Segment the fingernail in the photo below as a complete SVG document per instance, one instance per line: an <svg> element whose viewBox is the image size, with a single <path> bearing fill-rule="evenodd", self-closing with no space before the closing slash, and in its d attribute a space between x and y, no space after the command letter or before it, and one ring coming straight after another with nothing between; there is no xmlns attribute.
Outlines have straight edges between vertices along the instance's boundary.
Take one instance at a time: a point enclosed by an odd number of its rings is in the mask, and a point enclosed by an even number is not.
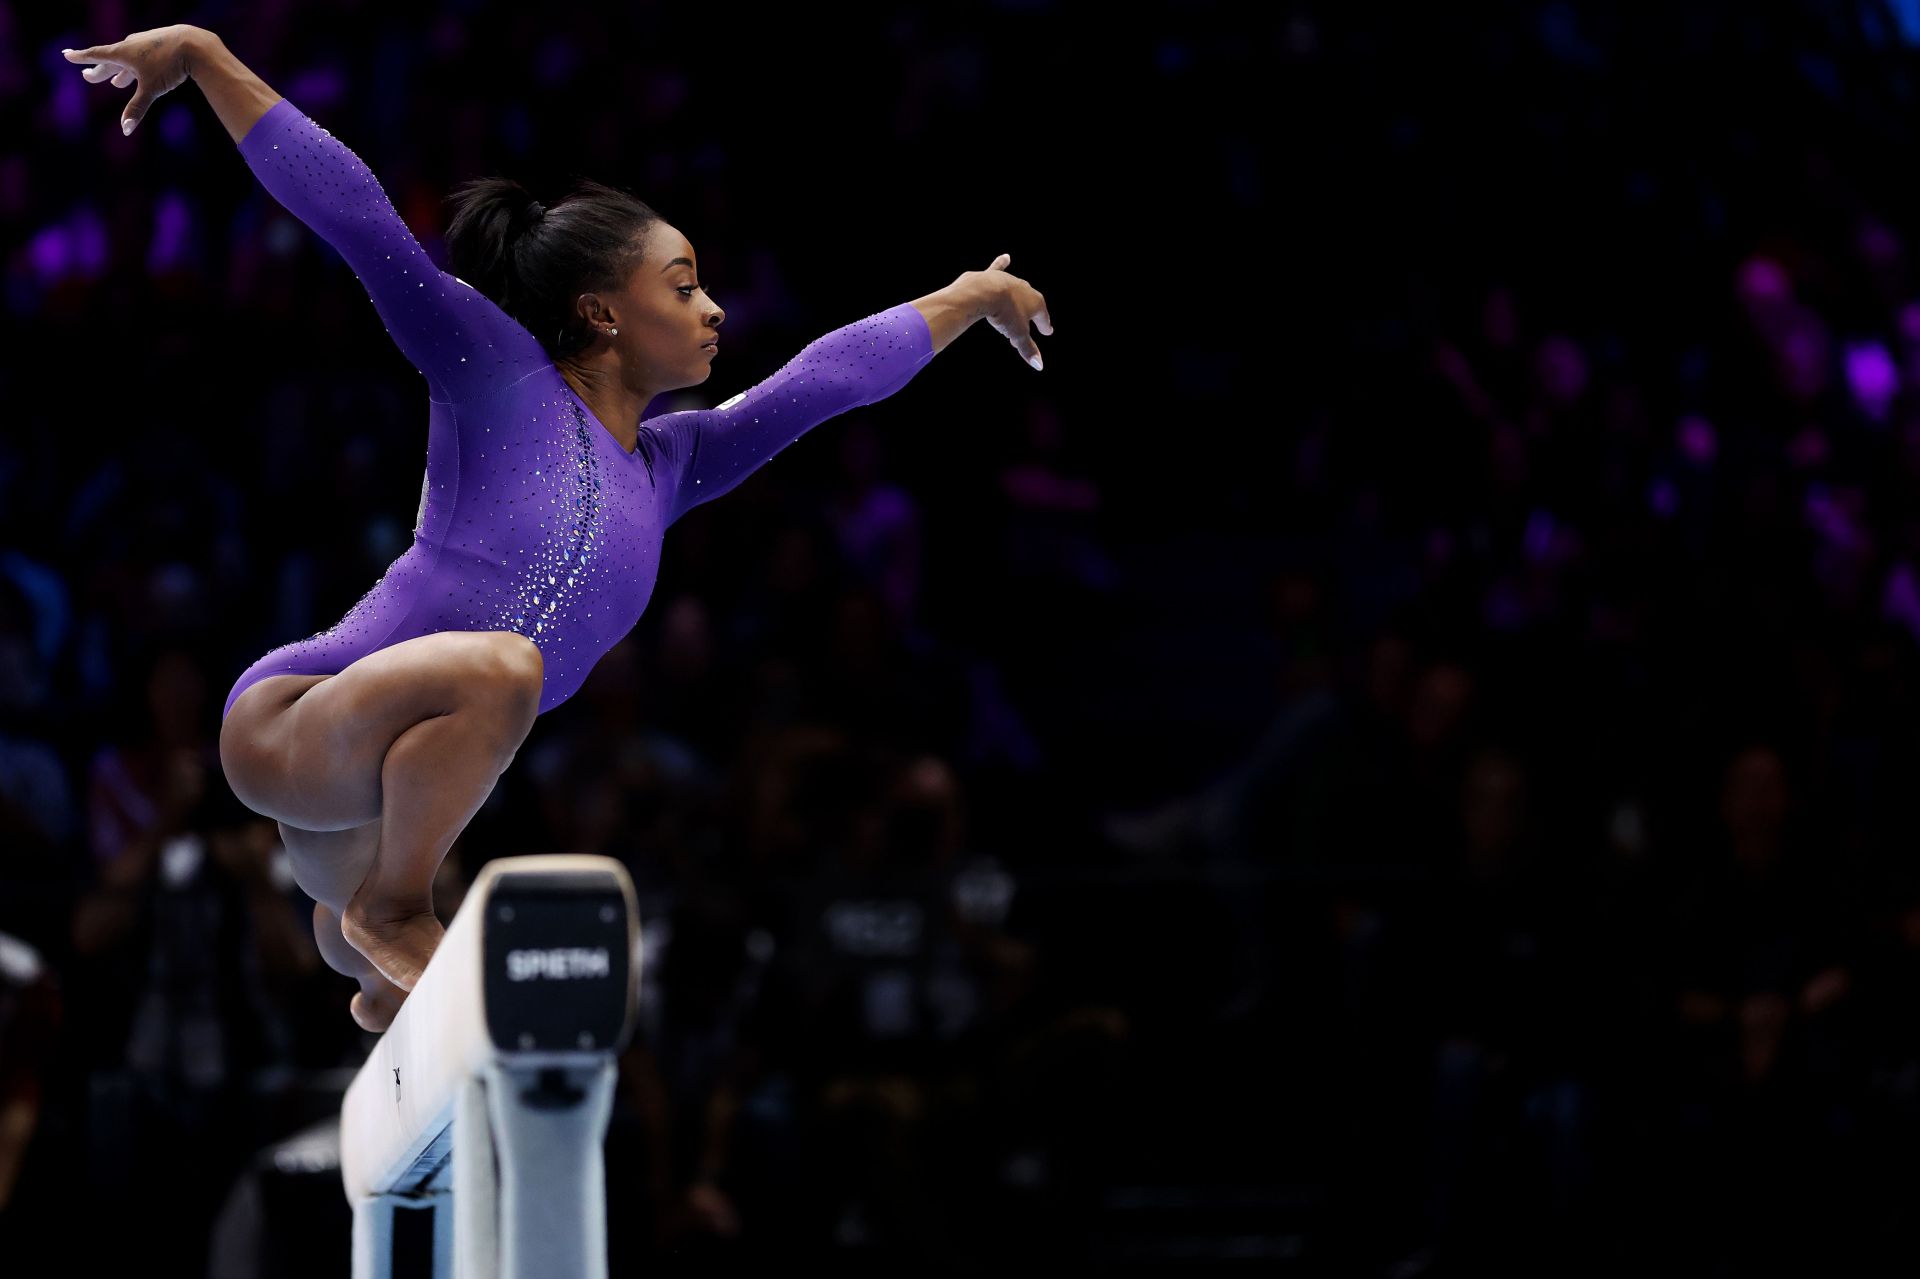
<svg viewBox="0 0 1920 1279"><path fill-rule="evenodd" d="M125 120L123 123L123 135L130 135L135 126L135 122L131 120Z"/></svg>
<svg viewBox="0 0 1920 1279"><path fill-rule="evenodd" d="M1037 352L1030 358L1029 362L1037 371L1043 368L1042 358Z"/></svg>

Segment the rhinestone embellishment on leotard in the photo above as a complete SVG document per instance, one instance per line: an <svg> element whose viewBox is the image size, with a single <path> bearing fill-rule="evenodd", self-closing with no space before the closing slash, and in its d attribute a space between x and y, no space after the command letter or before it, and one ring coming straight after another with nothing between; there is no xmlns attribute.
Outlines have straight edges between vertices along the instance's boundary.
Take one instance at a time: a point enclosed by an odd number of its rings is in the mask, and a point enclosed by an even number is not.
<svg viewBox="0 0 1920 1279"><path fill-rule="evenodd" d="M564 611L585 585L588 566L595 561L603 535L600 467L590 428L578 407L572 405L575 422L573 476L555 481L551 505L571 513L572 520L539 545L516 582L512 595L503 602L503 614L495 619L494 628L511 630L539 641L559 623Z"/></svg>

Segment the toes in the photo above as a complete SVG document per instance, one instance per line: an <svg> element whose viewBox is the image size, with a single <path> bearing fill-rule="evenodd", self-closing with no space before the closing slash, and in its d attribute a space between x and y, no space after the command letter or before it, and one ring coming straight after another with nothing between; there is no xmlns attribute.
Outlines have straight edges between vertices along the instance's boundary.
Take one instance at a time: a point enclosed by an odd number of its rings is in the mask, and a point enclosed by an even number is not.
<svg viewBox="0 0 1920 1279"><path fill-rule="evenodd" d="M397 1014L400 1000L381 997L371 997L364 990L353 995L350 1001L350 1014L360 1027L371 1032L382 1033L388 1029Z"/></svg>
<svg viewBox="0 0 1920 1279"><path fill-rule="evenodd" d="M391 1024L392 1014L376 1006L362 993L355 993L350 1000L350 1013L353 1019L362 1029L377 1033L384 1032Z"/></svg>

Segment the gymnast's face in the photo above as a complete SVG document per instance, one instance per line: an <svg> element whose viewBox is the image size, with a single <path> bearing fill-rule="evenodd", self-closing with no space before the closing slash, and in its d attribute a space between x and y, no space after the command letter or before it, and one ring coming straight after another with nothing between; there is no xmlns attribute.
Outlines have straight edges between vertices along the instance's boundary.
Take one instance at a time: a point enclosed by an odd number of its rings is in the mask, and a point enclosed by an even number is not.
<svg viewBox="0 0 1920 1279"><path fill-rule="evenodd" d="M618 335L605 337L619 355L630 381L655 391L704 383L717 353L718 328L725 314L706 292L697 272L697 258L689 241L671 225L659 221L652 229L643 261L626 282L624 289L611 297L604 324L620 329Z"/></svg>

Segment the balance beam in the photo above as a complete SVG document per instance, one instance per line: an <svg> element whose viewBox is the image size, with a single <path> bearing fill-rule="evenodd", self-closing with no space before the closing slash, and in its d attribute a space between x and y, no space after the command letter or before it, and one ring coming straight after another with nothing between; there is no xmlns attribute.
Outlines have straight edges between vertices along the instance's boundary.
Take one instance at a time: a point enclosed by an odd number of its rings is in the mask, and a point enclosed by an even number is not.
<svg viewBox="0 0 1920 1279"><path fill-rule="evenodd" d="M484 865L419 981L345 1093L342 1111L342 1176L353 1213L353 1279L395 1279L395 1257L409 1236L431 1257L435 1279L518 1279L562 1275L604 1279L607 1272L602 1144L611 1110L617 1056L631 1032L638 982L638 916L632 881L619 861L598 855L501 857ZM396 1229L396 1213L432 1208L425 1230Z"/></svg>

